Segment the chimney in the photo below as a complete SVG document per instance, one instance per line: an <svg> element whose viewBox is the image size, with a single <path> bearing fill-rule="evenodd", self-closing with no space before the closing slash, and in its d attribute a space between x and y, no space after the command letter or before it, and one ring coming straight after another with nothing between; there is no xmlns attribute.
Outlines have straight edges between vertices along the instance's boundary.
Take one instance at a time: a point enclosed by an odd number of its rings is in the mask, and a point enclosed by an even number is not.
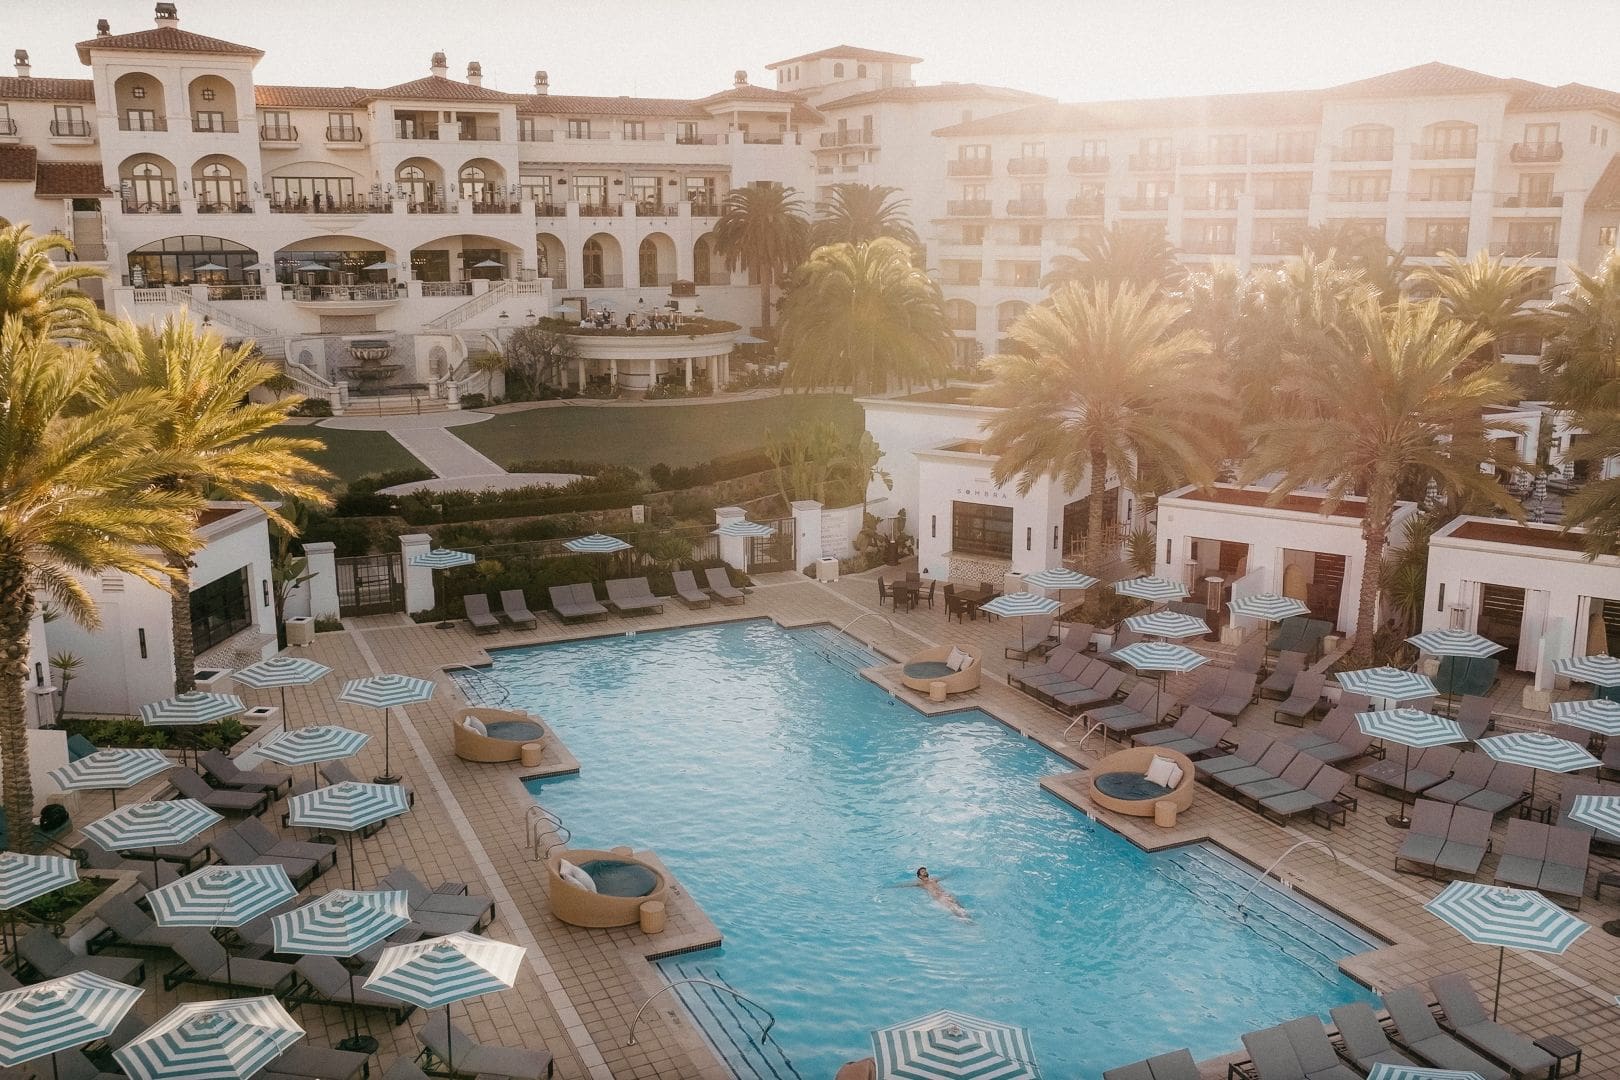
<svg viewBox="0 0 1620 1080"><path fill-rule="evenodd" d="M447 59L445 55L442 51L433 53L430 63L430 71L432 75L441 78L447 77L448 71Z"/></svg>
<svg viewBox="0 0 1620 1080"><path fill-rule="evenodd" d="M110 36L110 24L108 20L104 18L98 20L96 26L98 37L103 37Z"/></svg>
<svg viewBox="0 0 1620 1080"><path fill-rule="evenodd" d="M536 96L547 96L549 93L549 80L547 72L543 70L536 70L534 77L534 92Z"/></svg>
<svg viewBox="0 0 1620 1080"><path fill-rule="evenodd" d="M734 72L734 88L740 88L748 86L748 76L746 70L739 69Z"/></svg>
<svg viewBox="0 0 1620 1080"><path fill-rule="evenodd" d="M155 5L154 25L159 28L168 27L179 27L179 21L176 4L172 2L160 2Z"/></svg>
<svg viewBox="0 0 1620 1080"><path fill-rule="evenodd" d="M481 64L477 61L472 61L468 63L466 79L467 83L473 86L477 87L481 86L482 75Z"/></svg>
<svg viewBox="0 0 1620 1080"><path fill-rule="evenodd" d="M18 78L29 78L31 74L31 68L28 52L24 49L16 49L14 55L16 74Z"/></svg>

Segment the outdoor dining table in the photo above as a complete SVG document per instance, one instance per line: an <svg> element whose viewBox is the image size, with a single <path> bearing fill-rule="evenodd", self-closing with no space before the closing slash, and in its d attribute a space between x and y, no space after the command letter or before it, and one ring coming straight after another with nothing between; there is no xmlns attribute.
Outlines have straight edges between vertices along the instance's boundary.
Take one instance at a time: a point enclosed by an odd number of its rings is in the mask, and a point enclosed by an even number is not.
<svg viewBox="0 0 1620 1080"><path fill-rule="evenodd" d="M923 583L919 581L896 580L889 587L892 597L894 610L898 611L903 604L909 609L915 607Z"/></svg>

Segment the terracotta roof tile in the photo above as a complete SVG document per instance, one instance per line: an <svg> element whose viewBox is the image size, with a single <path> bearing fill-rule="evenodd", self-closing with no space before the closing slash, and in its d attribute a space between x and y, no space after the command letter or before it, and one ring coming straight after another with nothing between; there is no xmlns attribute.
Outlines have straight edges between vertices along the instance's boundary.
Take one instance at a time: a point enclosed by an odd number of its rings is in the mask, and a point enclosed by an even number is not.
<svg viewBox="0 0 1620 1080"><path fill-rule="evenodd" d="M256 106L271 108L348 108L357 106L377 91L349 86L338 87L258 84L255 88Z"/></svg>
<svg viewBox="0 0 1620 1080"><path fill-rule="evenodd" d="M1418 94L1474 93L1483 92L1519 92L1539 85L1523 80L1502 78L1439 62L1431 62L1332 87L1326 92L1334 96L1358 97L1402 96Z"/></svg>
<svg viewBox="0 0 1620 1080"><path fill-rule="evenodd" d="M1548 111L1564 109L1620 109L1620 93L1573 82L1550 88L1542 87L1533 92L1521 95L1510 104L1510 108L1517 111Z"/></svg>
<svg viewBox="0 0 1620 1080"><path fill-rule="evenodd" d="M170 26L150 29L124 34L102 36L79 42L76 47L81 63L89 64L90 50L117 50L234 55L263 57L262 50L195 33Z"/></svg>
<svg viewBox="0 0 1620 1080"><path fill-rule="evenodd" d="M698 100L695 104L714 112L717 108L740 103L753 103L778 106L792 111L794 121L801 123L819 123L822 119L820 113L806 104L799 95L763 87L745 85L720 92Z"/></svg>
<svg viewBox="0 0 1620 1080"><path fill-rule="evenodd" d="M1599 210L1610 211L1620 209L1620 155L1615 155L1609 162L1589 193L1585 203L1585 209L1589 211Z"/></svg>
<svg viewBox="0 0 1620 1080"><path fill-rule="evenodd" d="M505 93L434 75L425 77L378 90L371 90L365 94L365 100L378 99L398 99L442 101L487 102L494 103L521 102L522 96Z"/></svg>
<svg viewBox="0 0 1620 1080"><path fill-rule="evenodd" d="M824 58L851 59L859 61L911 63L922 63L922 58L908 55L844 45L840 45L774 62L766 65L767 70L774 70L785 65L808 60Z"/></svg>
<svg viewBox="0 0 1620 1080"><path fill-rule="evenodd" d="M683 99L548 94L523 96L517 110L523 114L635 117L663 117L685 119L707 119L709 114L694 101Z"/></svg>
<svg viewBox="0 0 1620 1080"><path fill-rule="evenodd" d="M1251 124L1275 125L1315 123L1320 119L1321 93L1306 91L1215 95L1211 96L1073 104L1046 103L945 127L933 133L944 136L966 136L1190 125L1211 126Z"/></svg>
<svg viewBox="0 0 1620 1080"><path fill-rule="evenodd" d="M101 165L93 162L39 161L37 165L35 195L41 197L93 197L109 194Z"/></svg>
<svg viewBox="0 0 1620 1080"><path fill-rule="evenodd" d="M92 79L0 77L0 100L38 100L94 102L94 84Z"/></svg>
<svg viewBox="0 0 1620 1080"><path fill-rule="evenodd" d="M35 147L22 145L0 145L0 181L30 181L34 179L37 154Z"/></svg>
<svg viewBox="0 0 1620 1080"><path fill-rule="evenodd" d="M884 102L948 102L975 99L986 99L1026 103L1050 102L1055 100L1047 96L1015 89L974 83L950 83L922 86L891 87L859 93L820 104L818 108L824 111L832 109Z"/></svg>

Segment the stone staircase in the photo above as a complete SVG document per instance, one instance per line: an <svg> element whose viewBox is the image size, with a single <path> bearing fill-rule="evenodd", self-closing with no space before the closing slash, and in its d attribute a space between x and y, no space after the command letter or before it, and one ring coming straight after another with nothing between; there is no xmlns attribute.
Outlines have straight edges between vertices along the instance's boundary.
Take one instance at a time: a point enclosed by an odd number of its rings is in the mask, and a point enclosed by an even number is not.
<svg viewBox="0 0 1620 1080"><path fill-rule="evenodd" d="M349 417L364 416L393 416L433 414L451 411L448 402L442 397L430 397L425 392L413 394L396 393L392 394L364 395L351 394L344 415Z"/></svg>

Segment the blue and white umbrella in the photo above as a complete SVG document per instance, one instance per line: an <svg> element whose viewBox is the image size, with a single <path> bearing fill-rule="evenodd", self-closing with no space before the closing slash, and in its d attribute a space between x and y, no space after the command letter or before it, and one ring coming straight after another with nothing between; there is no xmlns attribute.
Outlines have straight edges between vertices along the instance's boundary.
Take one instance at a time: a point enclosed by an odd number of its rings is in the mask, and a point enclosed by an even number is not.
<svg viewBox="0 0 1620 1080"><path fill-rule="evenodd" d="M1155 576L1143 576L1114 582L1114 589L1116 593L1153 602L1165 602L1183 599L1189 595L1189 589L1182 583Z"/></svg>
<svg viewBox="0 0 1620 1080"><path fill-rule="evenodd" d="M630 549L632 545L615 537L599 534L593 534L564 541L564 547L572 552L584 554L610 554Z"/></svg>
<svg viewBox="0 0 1620 1080"><path fill-rule="evenodd" d="M1443 629L1423 632L1408 638L1407 642L1422 652L1441 657L1487 658L1503 651L1505 647L1474 632L1454 629Z"/></svg>
<svg viewBox="0 0 1620 1080"><path fill-rule="evenodd" d="M1236 598L1228 603L1229 614L1270 622L1274 622L1308 613L1310 609L1307 604L1295 598L1273 593L1263 593Z"/></svg>
<svg viewBox="0 0 1620 1080"><path fill-rule="evenodd" d="M78 864L72 859L57 856L27 854L7 851L0 854L0 909L11 909L43 895L72 884L78 880Z"/></svg>
<svg viewBox="0 0 1620 1080"><path fill-rule="evenodd" d="M281 863L207 866L146 894L154 920L159 926L178 927L237 928L294 897L298 894Z"/></svg>
<svg viewBox="0 0 1620 1080"><path fill-rule="evenodd" d="M1561 955L1589 928L1589 924L1569 913L1536 891L1458 881L1449 884L1424 908L1456 930L1472 943L1498 947L1500 951L1493 1014L1493 1021L1498 1012L1505 948Z"/></svg>
<svg viewBox="0 0 1620 1080"><path fill-rule="evenodd" d="M82 827L84 836L110 851L138 848L153 848L155 878L160 877L162 862L156 859L156 848L186 843L222 820L222 816L196 800L183 798L125 805Z"/></svg>
<svg viewBox="0 0 1620 1080"><path fill-rule="evenodd" d="M139 711L142 721L148 726L195 726L224 719L241 713L245 707L239 697L231 694L191 691L166 699L141 706Z"/></svg>
<svg viewBox="0 0 1620 1080"><path fill-rule="evenodd" d="M1208 634L1211 630L1205 621L1184 613L1166 609L1128 617L1125 621L1127 628L1138 634L1166 638L1184 638Z"/></svg>
<svg viewBox="0 0 1620 1080"><path fill-rule="evenodd" d="M1158 683L1154 703L1157 716L1157 706L1163 693L1164 675L1168 673L1187 673L1209 662L1209 658L1183 645L1160 641L1150 642L1145 641L1130 643L1114 651L1110 656L1129 664L1139 672L1153 672L1158 674Z"/></svg>
<svg viewBox="0 0 1620 1080"><path fill-rule="evenodd" d="M114 1058L129 1080L247 1080L300 1040L304 1033L277 998L265 996L185 1003L114 1053Z"/></svg>
<svg viewBox="0 0 1620 1080"><path fill-rule="evenodd" d="M1606 654L1596 654L1556 660L1554 667L1555 674L1604 688L1620 687L1620 659Z"/></svg>
<svg viewBox="0 0 1620 1080"><path fill-rule="evenodd" d="M1061 604L1055 600L1028 592L1016 592L997 596L979 606L980 611L1004 617L1023 618L1035 616L1051 616L1061 609ZM1025 626L1020 621L1020 648L1025 650Z"/></svg>
<svg viewBox="0 0 1620 1080"><path fill-rule="evenodd" d="M409 558L410 565L436 570L452 568L474 564L477 560L475 556L468 552L438 548L424 553L414 554ZM436 624L439 629L448 629L454 626L454 621L446 619Z"/></svg>
<svg viewBox="0 0 1620 1080"><path fill-rule="evenodd" d="M449 1005L513 987L525 950L519 946L467 933L457 933L426 940L385 948L364 985L368 989L426 1009L441 1007L445 1009L446 1045L451 1047ZM449 1061L448 1074L455 1076L453 1061Z"/></svg>
<svg viewBox="0 0 1620 1080"><path fill-rule="evenodd" d="M286 703L286 691L288 687L310 685L329 674L332 668L306 658L283 654L265 659L234 672L232 678L237 682L254 689L276 689L280 691L281 707L284 731L290 726Z"/></svg>
<svg viewBox="0 0 1620 1080"><path fill-rule="evenodd" d="M359 752L372 737L368 734L336 725L317 725L274 734L260 743L254 750L257 754L273 762L291 767L309 765L313 768L318 764L350 757Z"/></svg>
<svg viewBox="0 0 1620 1080"><path fill-rule="evenodd" d="M342 957L354 957L410 923L410 911L407 892L394 890L357 891L338 889L294 910L272 917L272 930L275 952Z"/></svg>
<svg viewBox="0 0 1620 1080"><path fill-rule="evenodd" d="M756 537L763 538L775 535L776 529L771 526L742 519L738 519L723 523L712 531L714 535L722 537L740 537L747 538Z"/></svg>
<svg viewBox="0 0 1620 1080"><path fill-rule="evenodd" d="M381 781L392 782L398 779L391 772L391 724L388 709L431 700L436 687L430 680L390 673L353 679L346 682L338 700L384 710L385 756L385 769Z"/></svg>
<svg viewBox="0 0 1620 1080"><path fill-rule="evenodd" d="M1025 585L1056 591L1073 590L1088 590L1100 584L1100 579L1077 571L1062 567L1034 571L1024 577Z"/></svg>
<svg viewBox="0 0 1620 1080"><path fill-rule="evenodd" d="M1412 748L1424 748L1466 741L1466 736L1456 721L1415 708L1397 708L1388 710L1359 713L1355 717L1359 728L1367 736L1397 743L1405 747L1402 788L1406 787ZM1405 796L1403 791L1398 800L1399 806L1398 814L1386 817L1386 822L1397 828L1407 828L1411 823L1405 812Z"/></svg>
<svg viewBox="0 0 1620 1080"><path fill-rule="evenodd" d="M1026 1028L990 1021L949 1010L944 1010L875 1031L872 1036L877 1080L1039 1080L1040 1074Z"/></svg>
<svg viewBox="0 0 1620 1080"><path fill-rule="evenodd" d="M1368 1075L1368 1080L1485 1080L1479 1073L1471 1071L1432 1068L1409 1065L1397 1065L1381 1062L1374 1064Z"/></svg>
<svg viewBox="0 0 1620 1080"><path fill-rule="evenodd" d="M111 1035L144 990L84 970L34 985L0 994L0 1066L10 1068Z"/></svg>
<svg viewBox="0 0 1620 1080"><path fill-rule="evenodd" d="M47 775L63 790L107 790L112 792L113 806L117 808L117 793L172 767L170 759L160 750L148 748L109 748L96 751L66 765L50 771Z"/></svg>
<svg viewBox="0 0 1620 1080"><path fill-rule="evenodd" d="M351 888L357 885L353 845L354 833L376 823L407 812L409 808L408 794L402 787L392 784L368 784L352 781L347 781L291 796L288 801L288 824L294 826L333 829L347 833L351 870Z"/></svg>
<svg viewBox="0 0 1620 1080"><path fill-rule="evenodd" d="M1434 696L1438 693L1435 684L1426 676L1388 666L1336 673L1335 678L1344 690L1393 703Z"/></svg>
<svg viewBox="0 0 1620 1080"><path fill-rule="evenodd" d="M1620 837L1620 795L1602 795L1580 794L1573 799L1567 813L1568 820L1587 826L1614 837Z"/></svg>
<svg viewBox="0 0 1620 1080"><path fill-rule="evenodd" d="M1553 702L1551 706L1551 717L1554 722L1579 728L1607 736L1620 736L1620 703L1602 698L1594 698L1572 701Z"/></svg>
<svg viewBox="0 0 1620 1080"><path fill-rule="evenodd" d="M1478 739L1476 744L1495 760L1530 767L1533 771L1529 802L1533 806L1535 802L1536 772L1543 771L1566 773L1599 767L1602 762L1576 743L1542 732L1510 732L1510 733Z"/></svg>

